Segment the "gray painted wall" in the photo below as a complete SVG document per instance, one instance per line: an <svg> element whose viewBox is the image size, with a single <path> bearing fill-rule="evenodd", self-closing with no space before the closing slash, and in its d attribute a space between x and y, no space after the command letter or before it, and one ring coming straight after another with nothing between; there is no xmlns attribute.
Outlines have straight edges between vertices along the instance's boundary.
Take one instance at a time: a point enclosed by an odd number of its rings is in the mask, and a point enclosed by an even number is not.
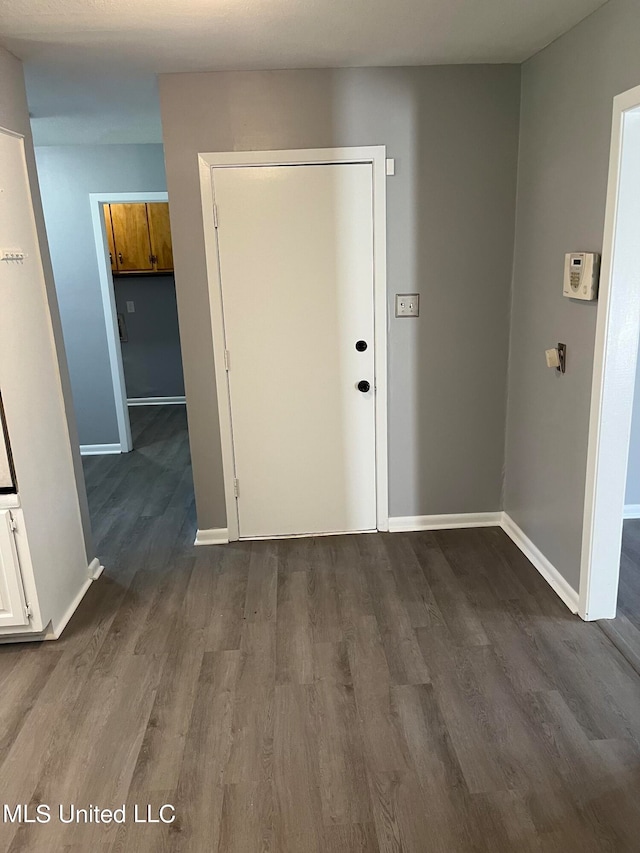
<svg viewBox="0 0 640 853"><path fill-rule="evenodd" d="M115 443L119 441L111 376L89 200L89 193L96 192L162 191L166 190L162 144L143 144L139 145L122 145L38 147L36 154L45 218L77 418L80 443L84 445Z"/></svg>
<svg viewBox="0 0 640 853"><path fill-rule="evenodd" d="M583 250L601 251L602 244L613 96L640 83L640 4L635 0L613 0L523 66L519 169L509 377L506 455L505 509L574 588L578 589L590 398L597 303L576 303L562 297L563 258L566 251ZM544 350L560 341L567 343L567 374L562 377L545 367Z"/></svg>
<svg viewBox="0 0 640 853"><path fill-rule="evenodd" d="M173 275L153 276L116 276L114 280L117 311L123 315L127 333L127 341L121 344L127 396L133 398L160 396L184 396L184 387L174 279ZM129 313L127 309L127 302L134 302L135 312Z"/></svg>
<svg viewBox="0 0 640 853"><path fill-rule="evenodd" d="M491 511L501 508L510 281L512 268L520 78L518 66L482 66L327 70L160 75L159 79L180 320L199 526L209 528L226 526L197 159L198 152L387 144L388 156L396 158L396 176L388 180L388 273L390 316L393 292L420 292L422 316L417 320L389 320L389 426L390 512L393 516Z"/></svg>

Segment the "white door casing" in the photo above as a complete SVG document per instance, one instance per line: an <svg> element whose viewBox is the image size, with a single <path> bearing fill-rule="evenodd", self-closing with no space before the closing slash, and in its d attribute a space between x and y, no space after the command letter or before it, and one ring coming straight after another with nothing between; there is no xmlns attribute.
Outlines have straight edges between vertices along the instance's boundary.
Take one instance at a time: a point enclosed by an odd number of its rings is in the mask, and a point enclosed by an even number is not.
<svg viewBox="0 0 640 853"><path fill-rule="evenodd" d="M89 445L83 452L90 453L89 448L94 448L98 452L130 452L133 448L121 346L119 336L114 284L110 261L103 207L104 204L117 203L152 203L169 201L167 192L150 192L112 193L89 193L89 198L96 252L103 310L119 437L119 445Z"/></svg>
<svg viewBox="0 0 640 853"><path fill-rule="evenodd" d="M625 489L640 327L640 268L638 264L638 223L640 214L640 85L614 97L609 169L594 351L583 522L579 613L585 621L612 618L616 615Z"/></svg>
<svg viewBox="0 0 640 853"><path fill-rule="evenodd" d="M388 528L386 452L386 296L384 236L384 148L200 155L202 197L213 326L229 539L348 532ZM357 390L360 379L371 383L368 393ZM367 341L366 351L355 350L358 339ZM227 351L229 372L224 371Z"/></svg>

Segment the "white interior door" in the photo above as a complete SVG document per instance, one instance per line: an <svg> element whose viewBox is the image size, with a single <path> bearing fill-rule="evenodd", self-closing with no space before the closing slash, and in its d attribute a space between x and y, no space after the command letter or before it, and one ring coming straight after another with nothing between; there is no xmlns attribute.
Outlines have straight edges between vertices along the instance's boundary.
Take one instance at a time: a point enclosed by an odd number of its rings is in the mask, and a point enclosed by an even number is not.
<svg viewBox="0 0 640 853"><path fill-rule="evenodd" d="M372 164L362 163L318 165L214 167L212 172L218 224L217 233L226 347L240 538L267 537L374 530L376 524L373 217ZM361 382L369 383L369 390L358 390ZM366 350L355 347L360 340L366 343Z"/></svg>

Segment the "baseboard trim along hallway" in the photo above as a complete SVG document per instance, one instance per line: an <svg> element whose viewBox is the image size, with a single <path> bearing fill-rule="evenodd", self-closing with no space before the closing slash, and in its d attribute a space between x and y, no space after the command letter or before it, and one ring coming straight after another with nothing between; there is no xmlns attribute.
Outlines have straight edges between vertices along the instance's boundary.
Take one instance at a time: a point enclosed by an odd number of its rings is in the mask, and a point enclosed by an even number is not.
<svg viewBox="0 0 640 853"><path fill-rule="evenodd" d="M640 504L628 504L624 506L624 512L623 519L636 519L640 518Z"/></svg>
<svg viewBox="0 0 640 853"><path fill-rule="evenodd" d="M215 528L211 529L197 529L196 536L194 543L195 546L206 545L227 544L229 541L227 528Z"/></svg>
<svg viewBox="0 0 640 853"><path fill-rule="evenodd" d="M121 444L117 443L112 444L104 444L84 445L80 445L80 452L82 456L118 454L122 452Z"/></svg>
<svg viewBox="0 0 640 853"><path fill-rule="evenodd" d="M506 512L487 512L485 513L470 513L404 517L390 517L389 522L389 532L402 532L497 526L501 527L527 558L571 611L577 614L579 598L578 592L574 590L560 573L511 518ZM625 507L625 517L640 517L640 506L632 508L638 510L638 515L634 516L626 515L627 510L632 507Z"/></svg>
<svg viewBox="0 0 640 853"><path fill-rule="evenodd" d="M566 605L574 613L578 613L579 593L575 591L557 569L525 534L521 529L510 517L507 513L503 513L503 517L501 527L529 560Z"/></svg>
<svg viewBox="0 0 640 853"><path fill-rule="evenodd" d="M573 589L561 574L511 518L506 512L487 512L403 517L390 517L389 522L389 533L497 526L501 527L527 558L571 611L577 614L579 597L577 591ZM198 529L194 543L196 546L225 544L229 542L227 528L214 528L212 529Z"/></svg>
<svg viewBox="0 0 640 853"><path fill-rule="evenodd" d="M503 512L487 512L481 513L444 514L436 515L399 517L389 517L389 532L425 531L430 530L463 528L493 526L501 526Z"/></svg>
<svg viewBox="0 0 640 853"><path fill-rule="evenodd" d="M161 405L182 405L186 404L186 400L185 396L168 396L164 397L153 397L131 398L127 398L127 406L132 407L138 406Z"/></svg>

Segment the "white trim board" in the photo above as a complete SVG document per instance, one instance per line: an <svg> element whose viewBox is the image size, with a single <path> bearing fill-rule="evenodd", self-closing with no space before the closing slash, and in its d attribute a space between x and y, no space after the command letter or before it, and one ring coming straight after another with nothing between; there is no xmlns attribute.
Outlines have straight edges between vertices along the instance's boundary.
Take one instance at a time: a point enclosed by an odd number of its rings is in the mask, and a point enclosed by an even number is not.
<svg viewBox="0 0 640 853"><path fill-rule="evenodd" d="M229 541L229 534L227 528L216 528L212 529L197 529L196 536L194 543L194 546L227 544Z"/></svg>
<svg viewBox="0 0 640 853"><path fill-rule="evenodd" d="M503 513L501 527L529 560L556 593L574 614L578 612L579 600L579 595L554 566L511 518L507 513Z"/></svg>
<svg viewBox="0 0 640 853"><path fill-rule="evenodd" d="M612 618L616 615L623 513L640 322L637 306L640 295L640 274L637 261L637 223L640 218L640 164L637 159L640 139L640 86L614 97L608 179L593 364L582 532L579 613L586 620Z"/></svg>
<svg viewBox="0 0 640 853"><path fill-rule="evenodd" d="M497 512L450 514L402 517L389 517L389 532L395 532L419 531L496 526L501 526L503 513Z"/></svg>
<svg viewBox="0 0 640 853"><path fill-rule="evenodd" d="M624 519L636 519L640 518L640 504L627 504L624 508Z"/></svg>
<svg viewBox="0 0 640 853"><path fill-rule="evenodd" d="M51 621L43 639L50 640L58 639L64 630L80 604L86 593L94 581L93 577L88 577L67 610L62 616L55 626Z"/></svg>
<svg viewBox="0 0 640 853"><path fill-rule="evenodd" d="M88 571L89 577L93 580L98 579L104 570L104 566L100 562L99 557L94 557L90 563L89 562Z"/></svg>
<svg viewBox="0 0 640 853"><path fill-rule="evenodd" d="M128 410L121 348L119 338L114 288L102 204L115 203L168 202L168 192L140 192L129 193L90 193L89 197L103 308L118 428L119 440L123 452L128 452L133 448Z"/></svg>
<svg viewBox="0 0 640 853"><path fill-rule="evenodd" d="M80 445L80 452L82 456L102 455L119 454L123 452L122 448L120 444L115 443L113 444Z"/></svg>
<svg viewBox="0 0 640 853"><path fill-rule="evenodd" d="M165 396L163 397L151 397L127 398L127 406L131 407L142 406L165 405L182 405L186 404L186 400L185 396Z"/></svg>
<svg viewBox="0 0 640 853"><path fill-rule="evenodd" d="M267 151L207 152L198 155L205 250L214 351L214 363L220 428L228 538L232 542L239 539L239 527L234 482L235 473L228 378L224 364L224 349L225 335L214 211L212 169L239 166L298 165L353 163L371 163L373 172L374 266L374 345L376 400L376 480L377 530L384 531L389 529L388 504L387 391L387 295L386 270L386 147L380 146Z"/></svg>

